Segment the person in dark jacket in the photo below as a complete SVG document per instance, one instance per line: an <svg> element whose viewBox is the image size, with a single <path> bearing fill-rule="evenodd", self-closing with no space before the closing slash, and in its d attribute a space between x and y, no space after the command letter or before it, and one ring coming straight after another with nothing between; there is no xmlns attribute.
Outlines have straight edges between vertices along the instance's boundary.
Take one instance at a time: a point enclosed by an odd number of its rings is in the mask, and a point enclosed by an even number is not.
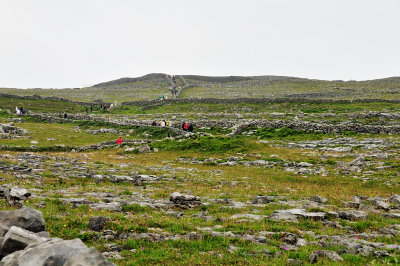
<svg viewBox="0 0 400 266"><path fill-rule="evenodd" d="M193 132L193 126L191 123L188 128L189 133L190 132Z"/></svg>

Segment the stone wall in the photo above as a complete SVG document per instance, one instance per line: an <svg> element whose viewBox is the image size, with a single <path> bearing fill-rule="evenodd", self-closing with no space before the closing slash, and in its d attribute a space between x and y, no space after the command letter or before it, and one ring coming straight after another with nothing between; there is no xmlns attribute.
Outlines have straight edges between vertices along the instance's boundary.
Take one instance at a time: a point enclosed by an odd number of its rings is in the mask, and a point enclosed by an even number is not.
<svg viewBox="0 0 400 266"><path fill-rule="evenodd" d="M248 127L255 127L260 128L264 127L273 128L281 128L285 127L297 130L327 133L337 133L350 131L360 133L391 134L400 133L400 126L369 125L356 123L346 122L338 124L328 124L314 123L298 120L299 121L275 120L266 120L262 119L258 120L250 119L237 119L231 120L223 119L221 120L200 120L191 122L196 127L206 127L233 128L232 134L239 134ZM104 122L119 126L136 126L140 127L147 126L147 127L151 126L151 120L121 119L113 119L90 115L80 114L69 114L66 120L64 119L62 114L30 114L30 116L52 123L59 122L92 121ZM178 135L182 135L186 133L181 130L181 121L171 121L170 129Z"/></svg>
<svg viewBox="0 0 400 266"><path fill-rule="evenodd" d="M157 106L161 105L179 103L192 104L196 103L219 104L229 104L252 103L263 104L276 103L291 102L295 103L299 102L304 103L353 103L376 102L400 103L400 100L367 99L343 100L317 99L308 99L300 97L288 97L286 98L240 98L230 99L208 98L201 98L179 99L167 99L163 100L139 101L123 102L122 105L148 106Z"/></svg>
<svg viewBox="0 0 400 266"><path fill-rule="evenodd" d="M80 105L92 105L92 106L97 104L99 103L82 102L74 101L67 99L54 96L50 97L41 97L41 96L36 94L32 96L28 95L29 96L23 96L15 95L0 93L0 97L4 98L8 98L27 99L38 100L42 99L47 100L60 101L67 102Z"/></svg>

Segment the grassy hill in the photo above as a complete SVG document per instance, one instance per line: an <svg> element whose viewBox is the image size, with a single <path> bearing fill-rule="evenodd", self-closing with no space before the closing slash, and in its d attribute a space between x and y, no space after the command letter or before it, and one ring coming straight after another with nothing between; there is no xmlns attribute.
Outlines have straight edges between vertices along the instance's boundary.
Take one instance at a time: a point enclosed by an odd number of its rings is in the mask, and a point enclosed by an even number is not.
<svg viewBox="0 0 400 266"><path fill-rule="evenodd" d="M177 85L184 88L178 98L263 98L286 97L295 97L317 99L362 99L366 98L381 99L397 99L400 95L400 77L394 77L364 81L330 81L281 76L223 76L217 77L193 75L177 75ZM120 102L155 99L162 94L168 97L172 97L169 91L171 83L166 74L154 73L135 78L123 78L97 84L91 87L70 89L21 89L1 88L2 93L24 96L37 94L43 97L55 96L76 101L91 102L97 100L112 102L116 101Z"/></svg>

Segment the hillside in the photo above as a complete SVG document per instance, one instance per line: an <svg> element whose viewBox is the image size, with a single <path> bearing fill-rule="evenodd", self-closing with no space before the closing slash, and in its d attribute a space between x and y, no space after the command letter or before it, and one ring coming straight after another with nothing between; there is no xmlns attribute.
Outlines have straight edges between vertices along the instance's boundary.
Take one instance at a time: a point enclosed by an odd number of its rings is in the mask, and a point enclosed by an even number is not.
<svg viewBox="0 0 400 266"><path fill-rule="evenodd" d="M279 76L211 76L189 75L176 75L176 82L179 92L176 96L171 94L170 89L173 83L166 74L154 73L134 78L127 77L100 83L88 88L68 89L18 89L2 88L2 93L24 96L38 95L44 97L58 97L78 101L92 102L98 100L109 102L122 102L146 100L153 100L163 95L167 98L218 98L222 99L247 98L273 98L290 97L316 99L351 99L398 99L400 95L400 77L393 77L363 81L331 81Z"/></svg>

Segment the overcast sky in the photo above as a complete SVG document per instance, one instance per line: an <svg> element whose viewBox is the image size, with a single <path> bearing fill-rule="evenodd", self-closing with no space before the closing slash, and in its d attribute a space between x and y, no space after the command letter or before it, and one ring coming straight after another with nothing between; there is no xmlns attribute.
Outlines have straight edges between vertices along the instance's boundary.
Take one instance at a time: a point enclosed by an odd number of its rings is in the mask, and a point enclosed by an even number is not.
<svg viewBox="0 0 400 266"><path fill-rule="evenodd" d="M228 75L280 75L324 79L363 80L400 75L400 0L200 0L0 0L0 86L23 88L41 87L45 88L80 87L124 77L135 77L150 73L192 74L217 76Z"/></svg>

